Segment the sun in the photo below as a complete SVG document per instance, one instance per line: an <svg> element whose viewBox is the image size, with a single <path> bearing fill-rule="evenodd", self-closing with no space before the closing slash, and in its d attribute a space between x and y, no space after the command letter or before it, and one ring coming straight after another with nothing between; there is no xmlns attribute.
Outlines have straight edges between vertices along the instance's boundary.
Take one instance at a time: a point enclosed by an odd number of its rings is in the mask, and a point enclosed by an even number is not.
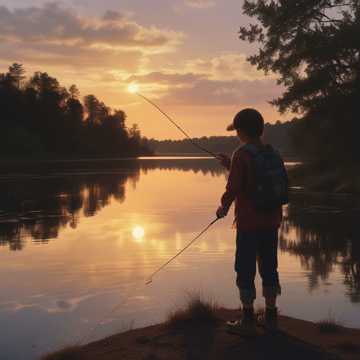
<svg viewBox="0 0 360 360"><path fill-rule="evenodd" d="M145 231L143 227L136 225L132 230L132 235L135 240L139 242L141 242L145 235Z"/></svg>
<svg viewBox="0 0 360 360"><path fill-rule="evenodd" d="M139 85L135 83L133 83L128 86L128 91L133 94L138 93L139 89Z"/></svg>

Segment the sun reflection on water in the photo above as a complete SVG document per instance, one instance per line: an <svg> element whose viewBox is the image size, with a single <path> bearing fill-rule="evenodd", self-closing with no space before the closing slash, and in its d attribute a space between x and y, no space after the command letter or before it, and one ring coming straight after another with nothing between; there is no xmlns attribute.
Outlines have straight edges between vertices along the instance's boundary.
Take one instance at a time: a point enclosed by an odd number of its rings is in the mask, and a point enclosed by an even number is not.
<svg viewBox="0 0 360 360"><path fill-rule="evenodd" d="M132 235L135 241L141 243L139 242L143 242L145 234L145 232L144 228L138 225L136 225L132 230Z"/></svg>

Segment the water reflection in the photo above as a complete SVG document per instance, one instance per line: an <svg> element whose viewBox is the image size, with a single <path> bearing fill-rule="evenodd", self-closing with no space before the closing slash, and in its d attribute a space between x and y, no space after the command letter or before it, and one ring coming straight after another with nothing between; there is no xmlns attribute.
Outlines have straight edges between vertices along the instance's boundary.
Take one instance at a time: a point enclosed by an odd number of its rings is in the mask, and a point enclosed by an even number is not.
<svg viewBox="0 0 360 360"><path fill-rule="evenodd" d="M132 233L132 235L134 239L138 242L142 242L143 239L145 235L145 231L144 228L138 225L137 225L133 228Z"/></svg>
<svg viewBox="0 0 360 360"><path fill-rule="evenodd" d="M160 322L186 291L202 290L225 306L234 307L238 305L238 297L234 284L233 261L235 244L231 217L224 219L158 276L151 286L139 288L145 278L187 244L212 218L225 184L225 174L214 159L150 159L138 161L100 161L95 167L93 162L58 163L44 164L35 170L32 164L20 172L15 168L0 171L0 254L2 285L0 296L0 322L5 330L0 337L1 359L12 360L34 359L35 355L86 333L106 313L126 298L127 303L100 328L97 338L112 334L133 321L136 327ZM280 301L281 310L290 315L316 321L326 316L331 305L338 315L340 308L347 326L360 326L359 304L360 272L360 260L357 222L360 206L351 198L324 198L299 192L293 195L281 229L279 262L284 291Z"/></svg>
<svg viewBox="0 0 360 360"><path fill-rule="evenodd" d="M28 235L36 242L46 242L50 239L57 238L60 231L68 225L75 229L82 214L86 217L94 216L100 209L107 206L112 198L119 202L123 202L125 195L124 185L130 179L136 183L139 175L137 171L131 173L109 174L101 174L94 176L85 176L81 175L61 177L48 179L27 179L25 187L23 181L14 181L2 183L0 223L0 245L8 244L11 250L21 250L24 246L24 240Z"/></svg>
<svg viewBox="0 0 360 360"><path fill-rule="evenodd" d="M0 176L1 185L0 224L0 245L9 246L9 250L21 250L25 245L25 239L30 237L34 242L45 243L58 237L60 232L68 226L75 229L81 218L94 216L103 208L108 206L113 200L121 204L125 199L125 186L129 181L134 189L141 175L155 170L199 173L216 177L224 175L224 171L212 159L175 159L148 159L140 161L105 161L94 166L92 162L78 163L46 163L33 174L16 173L16 169L12 169L12 176ZM306 194L299 192L292 195L291 203L286 210L280 236L280 249L299 258L303 269L307 270L308 285L310 292L318 287L321 282L326 284L330 275L337 267L341 270L348 295L352 302L360 302L360 251L359 232L357 224L360 211L360 204L350 197L334 197ZM141 224L135 224L131 230L133 240L139 243L144 242L145 230ZM177 226L181 225L178 218ZM160 247L165 245L156 244Z"/></svg>
<svg viewBox="0 0 360 360"><path fill-rule="evenodd" d="M25 246L24 239L29 235L35 242L45 242L58 237L59 231L69 225L75 229L81 216L88 217L96 215L99 210L107 206L112 199L122 203L125 198L125 185L130 180L135 188L141 172L145 174L154 169L180 171L189 171L205 175L218 176L224 172L213 160L207 159L202 160L177 158L178 159L149 159L141 161L106 161L95 163L91 162L47 163L38 164L34 175L34 169L28 164L22 166L19 174L19 166L12 169L2 169L3 173L11 171L11 176L7 175L0 176L0 245L9 245L11 250L20 250ZM137 239L141 237L137 229Z"/></svg>
<svg viewBox="0 0 360 360"><path fill-rule="evenodd" d="M320 282L324 283L328 281L330 275L338 267L343 274L343 281L347 289L347 294L352 302L360 302L360 232L358 226L360 211L360 203L350 196L333 196L314 194L304 194L298 193L292 195L291 202L285 214L285 218L281 230L280 249L300 258L302 267L308 271L308 285L310 290L316 289Z"/></svg>

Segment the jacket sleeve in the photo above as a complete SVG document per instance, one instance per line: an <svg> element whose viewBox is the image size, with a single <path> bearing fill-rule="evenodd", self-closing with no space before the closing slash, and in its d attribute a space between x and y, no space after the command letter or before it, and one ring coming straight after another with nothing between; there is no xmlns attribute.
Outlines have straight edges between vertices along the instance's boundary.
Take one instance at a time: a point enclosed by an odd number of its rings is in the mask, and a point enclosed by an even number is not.
<svg viewBox="0 0 360 360"><path fill-rule="evenodd" d="M226 187L226 190L221 199L221 204L224 209L227 213L232 203L235 199L237 194L240 193L243 186L242 181L244 173L244 161L238 153L234 153L231 163L230 170Z"/></svg>

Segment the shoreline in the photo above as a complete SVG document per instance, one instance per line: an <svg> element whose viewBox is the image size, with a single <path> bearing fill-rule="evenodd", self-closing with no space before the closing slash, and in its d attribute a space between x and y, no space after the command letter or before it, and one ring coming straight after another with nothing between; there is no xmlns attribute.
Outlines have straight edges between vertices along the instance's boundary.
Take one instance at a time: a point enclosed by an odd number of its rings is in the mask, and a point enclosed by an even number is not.
<svg viewBox="0 0 360 360"><path fill-rule="evenodd" d="M262 328L257 329L259 333L255 338L247 339L226 333L225 322L239 317L239 311L230 309L218 308L215 312L220 324L213 328L207 324L199 323L183 331L170 331L165 323L128 331L105 338L82 346L69 348L43 357L42 360L76 359L87 360L127 360L170 360L193 359L205 360L220 359L232 360L239 359L263 359L265 356L270 359L284 359L291 356L293 360L308 358L305 360L320 359L334 359L354 360L360 358L360 329L352 329L337 325L336 331L327 333L322 331L319 324L280 315L279 322L281 331L275 334L267 333Z"/></svg>
<svg viewBox="0 0 360 360"><path fill-rule="evenodd" d="M327 164L303 163L302 165L296 166L289 169L288 173L291 186L298 187L302 187L307 192L311 192L327 194L360 194L360 173L358 169L354 169L330 168Z"/></svg>

